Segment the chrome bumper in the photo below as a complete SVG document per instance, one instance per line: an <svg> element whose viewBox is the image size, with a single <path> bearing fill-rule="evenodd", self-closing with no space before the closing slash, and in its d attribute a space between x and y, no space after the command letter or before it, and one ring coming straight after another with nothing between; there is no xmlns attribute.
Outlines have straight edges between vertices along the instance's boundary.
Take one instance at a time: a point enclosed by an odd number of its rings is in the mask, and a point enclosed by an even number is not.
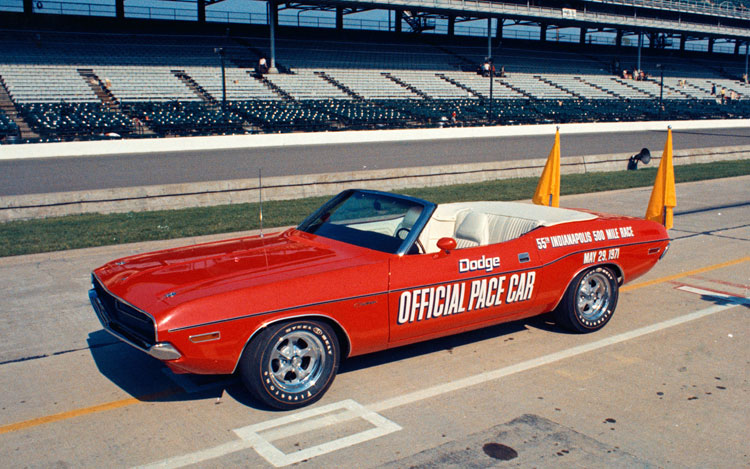
<svg viewBox="0 0 750 469"><path fill-rule="evenodd" d="M182 355L173 345L168 342L157 343L147 349L134 343L126 337L113 330L110 325L109 320L95 290L96 289L90 289L88 295L93 308L104 329L113 336L131 346L148 354L157 359L166 361L179 359Z"/></svg>

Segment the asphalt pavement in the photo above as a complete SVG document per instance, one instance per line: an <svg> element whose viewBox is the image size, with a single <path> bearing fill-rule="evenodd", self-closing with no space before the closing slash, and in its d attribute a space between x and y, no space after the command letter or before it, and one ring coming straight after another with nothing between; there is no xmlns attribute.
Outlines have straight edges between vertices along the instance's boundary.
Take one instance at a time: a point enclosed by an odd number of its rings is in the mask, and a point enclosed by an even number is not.
<svg viewBox="0 0 750 469"><path fill-rule="evenodd" d="M667 257L645 276L622 288L617 312L604 330L588 335L567 334L544 316L347 360L325 398L309 408L291 412L264 410L231 376L199 377L169 374L159 362L110 338L97 322L86 297L91 269L118 256L206 240L202 238L153 242L0 259L0 389L0 446L4 467L282 467L294 464L300 467L596 467L733 468L750 466L746 434L750 424L750 254L750 177L679 184L672 245ZM640 189L563 197L561 205L643 216L650 189Z"/></svg>
<svg viewBox="0 0 750 469"><path fill-rule="evenodd" d="M397 142L389 142L193 151L32 159L0 161L0 196L36 194L185 183L256 178L260 168L264 177L287 176L336 172L432 166L545 158L553 144L550 137L522 137L473 138L470 145L464 139ZM646 131L603 134L574 134L561 136L561 156L577 156L636 153L643 147L659 152L664 146L666 131ZM685 130L673 132L675 150L750 145L750 128Z"/></svg>

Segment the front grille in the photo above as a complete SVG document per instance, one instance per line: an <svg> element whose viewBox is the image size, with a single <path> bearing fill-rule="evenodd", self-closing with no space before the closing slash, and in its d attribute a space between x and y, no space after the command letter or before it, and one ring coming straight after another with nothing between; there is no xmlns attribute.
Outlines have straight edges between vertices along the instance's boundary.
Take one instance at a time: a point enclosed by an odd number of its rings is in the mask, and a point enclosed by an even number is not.
<svg viewBox="0 0 750 469"><path fill-rule="evenodd" d="M130 341L135 345L147 349L156 344L155 330L155 326L152 318L140 311L130 306L111 294L103 287L95 276L92 279L95 292L103 309L101 318L105 326Z"/></svg>

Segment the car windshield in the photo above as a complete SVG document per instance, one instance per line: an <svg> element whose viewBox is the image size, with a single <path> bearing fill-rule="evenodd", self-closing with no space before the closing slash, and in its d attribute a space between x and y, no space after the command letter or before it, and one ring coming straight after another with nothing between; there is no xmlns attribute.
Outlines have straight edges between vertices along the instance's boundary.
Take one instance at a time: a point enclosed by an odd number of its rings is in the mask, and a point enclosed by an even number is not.
<svg viewBox="0 0 750 469"><path fill-rule="evenodd" d="M398 253L407 242L412 243L418 233L410 237L412 229L420 221L420 229L424 222L420 216L425 210L425 205L418 200L372 191L345 191L327 203L298 227L302 231L355 245L393 254Z"/></svg>

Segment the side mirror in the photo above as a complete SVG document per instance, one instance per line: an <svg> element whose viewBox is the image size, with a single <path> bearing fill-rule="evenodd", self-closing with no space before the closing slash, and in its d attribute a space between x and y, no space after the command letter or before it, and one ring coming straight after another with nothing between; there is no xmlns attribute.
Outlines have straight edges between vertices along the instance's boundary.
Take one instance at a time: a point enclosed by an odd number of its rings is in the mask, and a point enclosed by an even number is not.
<svg viewBox="0 0 750 469"><path fill-rule="evenodd" d="M456 240L450 237L444 237L439 239L437 243L437 247L443 252L447 254L452 250L456 248L457 244Z"/></svg>

